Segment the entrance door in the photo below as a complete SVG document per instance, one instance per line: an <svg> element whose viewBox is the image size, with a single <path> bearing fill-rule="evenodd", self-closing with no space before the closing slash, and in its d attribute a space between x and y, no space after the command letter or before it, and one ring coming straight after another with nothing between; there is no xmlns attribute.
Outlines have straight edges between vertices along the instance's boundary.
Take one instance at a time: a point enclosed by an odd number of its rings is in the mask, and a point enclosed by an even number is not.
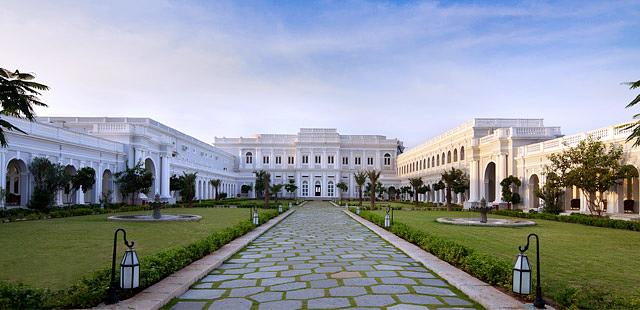
<svg viewBox="0 0 640 310"><path fill-rule="evenodd" d="M321 184L318 182L316 182L315 187L315 195L316 197L320 197L321 195Z"/></svg>

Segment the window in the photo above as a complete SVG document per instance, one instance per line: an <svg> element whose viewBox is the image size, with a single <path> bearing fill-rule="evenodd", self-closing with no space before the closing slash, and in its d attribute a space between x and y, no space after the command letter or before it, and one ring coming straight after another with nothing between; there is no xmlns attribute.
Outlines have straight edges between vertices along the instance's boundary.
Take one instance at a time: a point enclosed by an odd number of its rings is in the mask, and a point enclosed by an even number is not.
<svg viewBox="0 0 640 310"><path fill-rule="evenodd" d="M309 162L309 156L307 155L303 155L302 158L302 163L304 164L308 164Z"/></svg>
<svg viewBox="0 0 640 310"><path fill-rule="evenodd" d="M431 167L435 167L435 159L432 155L431 163Z"/></svg>
<svg viewBox="0 0 640 310"><path fill-rule="evenodd" d="M458 153L457 149L454 149L453 156L453 161L456 162L458 161Z"/></svg>
<svg viewBox="0 0 640 310"><path fill-rule="evenodd" d="M436 161L437 166L441 165L440 164L440 156L438 155L437 154Z"/></svg>
<svg viewBox="0 0 640 310"><path fill-rule="evenodd" d="M305 197L309 195L309 185L307 181L303 181L302 184L302 196L306 196Z"/></svg>
<svg viewBox="0 0 640 310"><path fill-rule="evenodd" d="M361 165L361 158L359 157L355 157L355 164L357 165Z"/></svg>
<svg viewBox="0 0 640 310"><path fill-rule="evenodd" d="M384 165L387 166L391 165L391 155L387 153L384 156Z"/></svg>
<svg viewBox="0 0 640 310"><path fill-rule="evenodd" d="M423 159L423 169L426 169L428 164L427 165L427 160L425 159Z"/></svg>
<svg viewBox="0 0 640 310"><path fill-rule="evenodd" d="M334 195L334 185L333 181L329 181L328 184L327 191L328 189L328 195L329 197L333 197Z"/></svg>
<svg viewBox="0 0 640 310"><path fill-rule="evenodd" d="M367 164L369 165L373 165L374 161L373 157L368 157L367 160Z"/></svg>
<svg viewBox="0 0 640 310"><path fill-rule="evenodd" d="M328 156L327 159L327 163L330 164L334 164L334 156Z"/></svg>
<svg viewBox="0 0 640 310"><path fill-rule="evenodd" d="M348 165L349 163L349 158L347 157L342 157L342 164L344 165Z"/></svg>
<svg viewBox="0 0 640 310"><path fill-rule="evenodd" d="M443 165L445 164L445 154L443 151L441 159L442 166Z"/></svg>
<svg viewBox="0 0 640 310"><path fill-rule="evenodd" d="M464 147L461 147L460 150L460 160L464 160L465 158Z"/></svg>
<svg viewBox="0 0 640 310"><path fill-rule="evenodd" d="M293 156L289 156L288 159L288 164L293 165L295 163L294 158Z"/></svg>
<svg viewBox="0 0 640 310"><path fill-rule="evenodd" d="M320 155L316 155L315 158L315 164L320 164L321 162L321 157Z"/></svg>
<svg viewBox="0 0 640 310"><path fill-rule="evenodd" d="M451 151L448 151L447 156L447 163L451 163Z"/></svg>
<svg viewBox="0 0 640 310"><path fill-rule="evenodd" d="M269 164L269 156L263 156L263 164Z"/></svg>
<svg viewBox="0 0 640 310"><path fill-rule="evenodd" d="M252 154L251 152L247 152L246 155L246 164L252 164Z"/></svg>
<svg viewBox="0 0 640 310"><path fill-rule="evenodd" d="M275 162L276 164L280 164L282 163L281 156L276 156L275 158Z"/></svg>

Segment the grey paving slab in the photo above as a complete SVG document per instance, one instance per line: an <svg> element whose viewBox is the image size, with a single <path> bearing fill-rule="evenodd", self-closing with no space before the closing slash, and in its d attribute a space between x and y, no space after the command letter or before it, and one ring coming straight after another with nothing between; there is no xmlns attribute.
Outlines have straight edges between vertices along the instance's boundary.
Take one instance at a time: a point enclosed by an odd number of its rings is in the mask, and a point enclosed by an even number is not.
<svg viewBox="0 0 640 310"><path fill-rule="evenodd" d="M324 202L311 202L269 230L204 278L179 298L176 304L182 307L197 306L186 302L210 300L211 309L330 309L358 307L364 309L423 309L427 306L454 307L473 305L466 296L456 295L449 285L430 271L336 208L330 207ZM443 303L444 297L452 299Z"/></svg>

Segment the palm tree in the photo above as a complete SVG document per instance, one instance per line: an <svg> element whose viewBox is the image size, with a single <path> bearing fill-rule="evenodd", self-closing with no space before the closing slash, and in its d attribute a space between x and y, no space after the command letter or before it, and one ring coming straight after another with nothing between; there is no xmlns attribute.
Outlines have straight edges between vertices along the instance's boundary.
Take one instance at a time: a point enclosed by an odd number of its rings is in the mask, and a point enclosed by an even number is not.
<svg viewBox="0 0 640 310"><path fill-rule="evenodd" d="M362 206L362 202L363 198L362 195L362 191L363 187L366 182L367 178L367 173L363 171L359 171L355 173L354 174L354 178L356 183L358 187L359 201L359 205Z"/></svg>
<svg viewBox="0 0 640 310"><path fill-rule="evenodd" d="M418 196L419 188L424 185L424 184L423 180L419 177L415 177L417 178L409 178L409 182L412 187L413 187L414 197L415 203L417 207L418 205Z"/></svg>
<svg viewBox="0 0 640 310"><path fill-rule="evenodd" d="M371 183L370 195L371 207L373 210L375 206L376 187L381 173L381 172L374 169L370 169L372 170L368 170L366 174L369 179Z"/></svg>
<svg viewBox="0 0 640 310"><path fill-rule="evenodd" d="M210 181L210 183L213 187L215 191L214 200L218 200L218 189L220 185L221 181L220 179L214 179Z"/></svg>
<svg viewBox="0 0 640 310"><path fill-rule="evenodd" d="M254 172L256 175L256 189L258 189L258 185L259 183L261 188L264 192L265 209L269 207L269 201L270 177L270 173L264 170L261 170Z"/></svg>
<svg viewBox="0 0 640 310"><path fill-rule="evenodd" d="M195 192L197 173L188 173L184 172L183 175L183 187L180 194L183 200L186 200L188 204L188 207L191 207L192 205L193 200L195 196Z"/></svg>
<svg viewBox="0 0 640 310"><path fill-rule="evenodd" d="M640 120L627 128L633 128L632 132L627 138L627 142L635 139L633 146L640 146ZM640 87L640 79L639 81L623 83L629 85L629 89L632 90ZM634 106L640 102L640 93L625 107L628 108ZM640 114L635 114L634 117L636 119L640 118Z"/></svg>
<svg viewBox="0 0 640 310"><path fill-rule="evenodd" d="M458 183L463 182L464 177L464 173L462 170L458 169L452 167L450 171L444 171L442 174L442 180L446 186L444 188L446 191L446 196L447 210L451 212L451 203L452 197L451 193L453 188L457 187Z"/></svg>
<svg viewBox="0 0 640 310"><path fill-rule="evenodd" d="M278 194L282 189L284 185L282 184L274 184L270 187L270 191L275 194L275 201L277 204L278 200Z"/></svg>
<svg viewBox="0 0 640 310"><path fill-rule="evenodd" d="M344 182L340 182L335 186L340 190L339 197L341 201L342 199L342 193L347 191L348 189L348 187L346 183Z"/></svg>
<svg viewBox="0 0 640 310"><path fill-rule="evenodd" d="M37 97L42 94L39 91L49 90L48 86L31 81L35 78L34 75L27 73L22 73L17 70L13 72L0 67L0 104L2 108L0 115L12 116L18 118L23 118L33 122L35 118L34 106L41 106L45 107L48 106ZM21 129L11 124L7 120L0 119L0 145L5 148L7 144L5 135L5 131L15 130L24 133Z"/></svg>
<svg viewBox="0 0 640 310"><path fill-rule="evenodd" d="M299 188L295 185L295 181L292 179L290 179L288 184L284 185L285 190L290 193L290 196L294 196L293 195L296 191ZM295 195L294 198L295 200Z"/></svg>

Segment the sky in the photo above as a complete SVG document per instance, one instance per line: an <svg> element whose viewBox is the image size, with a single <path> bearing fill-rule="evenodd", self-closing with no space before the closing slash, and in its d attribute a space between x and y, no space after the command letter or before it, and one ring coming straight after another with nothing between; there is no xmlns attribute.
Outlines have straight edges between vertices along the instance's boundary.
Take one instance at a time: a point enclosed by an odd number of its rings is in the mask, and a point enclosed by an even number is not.
<svg viewBox="0 0 640 310"><path fill-rule="evenodd" d="M341 134L378 134L404 141L405 146L413 146L475 117L544 118L547 126L560 126L566 135L628 121L637 111L623 108L637 94L621 83L640 79L640 1L252 1L165 1L161 0L113 1L55 1L3 0L0 12L0 67L36 73L37 80L52 88L41 97L50 106L36 109L39 116L123 116L152 118L209 143L215 137L251 136L256 133L297 133L301 127L336 127Z"/></svg>

